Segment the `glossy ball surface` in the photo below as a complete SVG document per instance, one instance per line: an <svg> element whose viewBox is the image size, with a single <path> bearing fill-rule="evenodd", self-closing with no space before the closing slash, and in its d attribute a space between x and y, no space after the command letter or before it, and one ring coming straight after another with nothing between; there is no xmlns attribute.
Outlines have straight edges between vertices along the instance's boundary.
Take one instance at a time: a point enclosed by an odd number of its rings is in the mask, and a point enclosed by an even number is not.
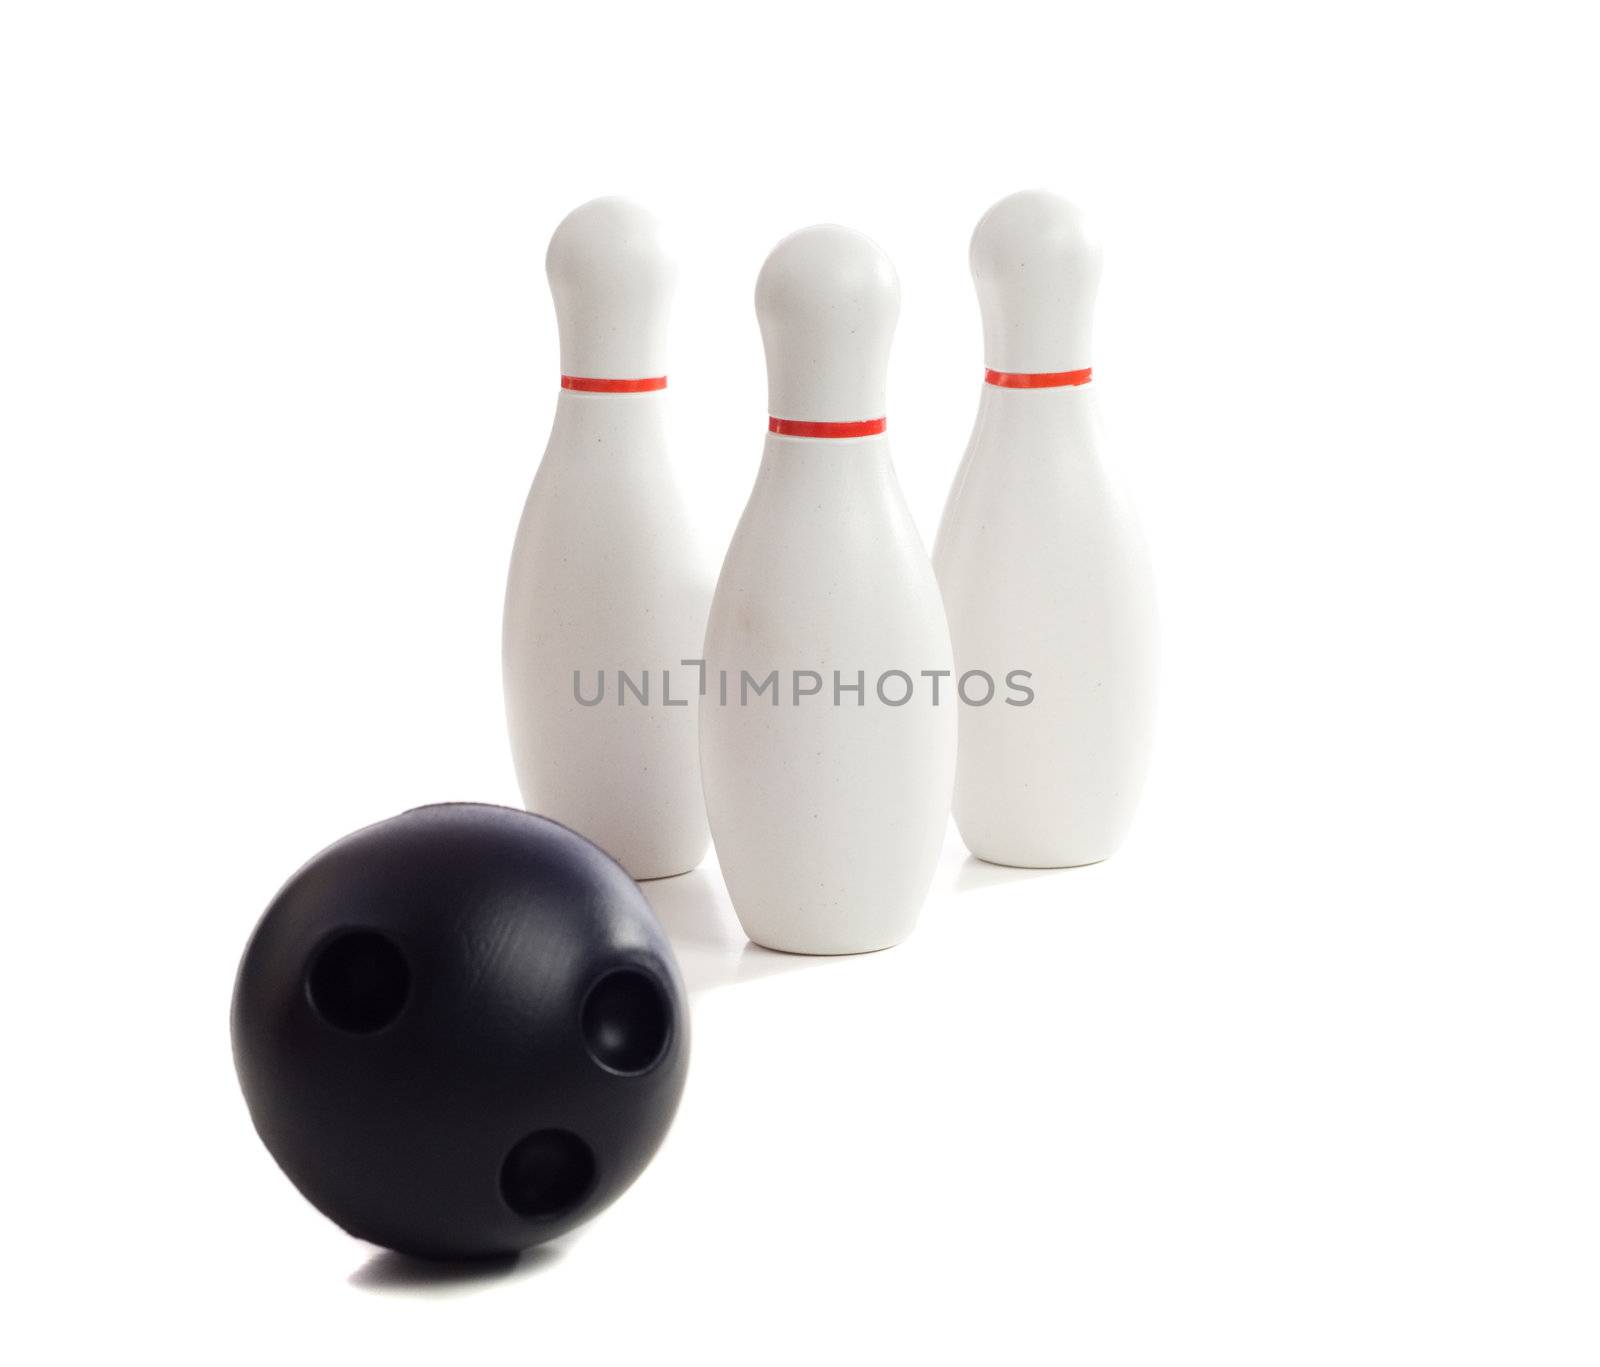
<svg viewBox="0 0 1600 1367"><path fill-rule="evenodd" d="M683 989L669 946L641 890L607 854L566 827L521 811L469 803L419 808L352 834L320 853L291 878L262 917L244 953L234 991L231 1022L235 1067L257 1132L283 1170L313 1204L353 1235L418 1257L463 1258L508 1254L561 1235L604 1208L635 1180L658 1148L676 1111L688 1067L688 1018Z"/></svg>

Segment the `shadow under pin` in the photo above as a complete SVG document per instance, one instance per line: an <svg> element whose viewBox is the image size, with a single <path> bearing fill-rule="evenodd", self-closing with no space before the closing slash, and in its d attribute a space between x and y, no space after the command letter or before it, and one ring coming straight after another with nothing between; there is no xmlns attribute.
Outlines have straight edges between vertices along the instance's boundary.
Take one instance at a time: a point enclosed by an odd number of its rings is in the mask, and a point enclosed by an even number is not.
<svg viewBox="0 0 1600 1367"><path fill-rule="evenodd" d="M639 884L673 946L684 982L691 996L732 983L751 981L828 960L768 950L749 941L741 928L721 878L702 866L679 876L649 881Z"/></svg>
<svg viewBox="0 0 1600 1367"><path fill-rule="evenodd" d="M1070 872L1068 868L1028 868L996 864L968 855L959 866L954 881L954 888L957 893L965 893ZM1092 864L1077 867L1093 867Z"/></svg>

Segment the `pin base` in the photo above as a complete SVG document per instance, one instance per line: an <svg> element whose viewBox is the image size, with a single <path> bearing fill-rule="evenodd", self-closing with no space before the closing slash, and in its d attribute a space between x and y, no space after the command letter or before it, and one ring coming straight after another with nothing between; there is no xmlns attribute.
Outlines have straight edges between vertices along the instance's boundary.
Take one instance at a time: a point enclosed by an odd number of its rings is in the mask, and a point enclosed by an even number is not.
<svg viewBox="0 0 1600 1367"><path fill-rule="evenodd" d="M1085 856L1067 856L1056 858L1043 858L1003 857L997 853L987 853L969 847L969 853L984 863L1000 867L1036 870L1047 870L1086 867L1105 862L1113 856L1115 851Z"/></svg>
<svg viewBox="0 0 1600 1367"><path fill-rule="evenodd" d="M807 942L800 940L781 942L775 937L758 938L750 935L751 943L772 951L802 957L849 957L877 953L900 944L909 936L903 935L883 942L864 945L835 946L824 942Z"/></svg>

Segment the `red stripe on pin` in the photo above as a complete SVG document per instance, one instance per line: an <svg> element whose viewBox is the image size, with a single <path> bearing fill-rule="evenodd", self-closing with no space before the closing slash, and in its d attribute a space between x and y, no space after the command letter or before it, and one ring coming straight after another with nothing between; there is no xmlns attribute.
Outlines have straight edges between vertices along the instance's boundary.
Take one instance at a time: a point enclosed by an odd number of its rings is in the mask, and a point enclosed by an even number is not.
<svg viewBox="0 0 1600 1367"><path fill-rule="evenodd" d="M856 438L882 434L886 429L886 416L869 420L837 422L817 422L783 419L772 416L769 420L769 431L776 434L795 437L833 439Z"/></svg>
<svg viewBox="0 0 1600 1367"><path fill-rule="evenodd" d="M1090 368L1069 371L1040 373L1022 373L1004 372L988 369L985 377L987 383L999 387L1024 389L1047 388L1082 385L1090 382L1092 372Z"/></svg>
<svg viewBox="0 0 1600 1367"><path fill-rule="evenodd" d="M633 379L612 379L561 375L561 389L592 393L635 393L655 391L665 389L667 385L667 376Z"/></svg>

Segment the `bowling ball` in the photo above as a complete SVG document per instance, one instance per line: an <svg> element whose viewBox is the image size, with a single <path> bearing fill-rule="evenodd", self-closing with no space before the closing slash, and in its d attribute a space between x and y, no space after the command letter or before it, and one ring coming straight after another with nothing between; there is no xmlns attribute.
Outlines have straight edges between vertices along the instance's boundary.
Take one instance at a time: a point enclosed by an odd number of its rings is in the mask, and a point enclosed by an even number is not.
<svg viewBox="0 0 1600 1367"><path fill-rule="evenodd" d="M239 967L230 1014L235 1067L256 1131L287 1176L315 1206L354 1236L415 1256L444 1259L506 1255L558 1236L601 1211L636 1179L662 1142L679 1103L688 1063L688 1017L683 989L669 945L638 885L601 849L558 823L523 812L473 803L419 808L349 835L318 854L288 881L257 924Z"/></svg>

